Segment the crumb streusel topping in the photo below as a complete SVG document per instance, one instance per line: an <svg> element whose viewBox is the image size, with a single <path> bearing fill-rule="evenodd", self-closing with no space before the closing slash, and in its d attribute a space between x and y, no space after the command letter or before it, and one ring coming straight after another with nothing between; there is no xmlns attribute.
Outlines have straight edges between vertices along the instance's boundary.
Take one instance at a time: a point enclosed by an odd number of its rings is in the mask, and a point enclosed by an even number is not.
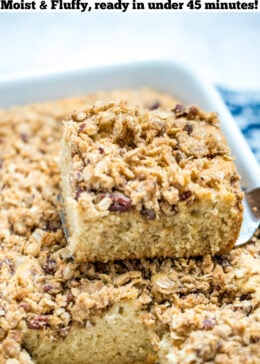
<svg viewBox="0 0 260 364"><path fill-rule="evenodd" d="M224 186L226 190L237 194L239 200L243 199L238 186L239 176L232 165L229 150L219 129L219 122L216 113L207 113L194 106L186 107L178 103L172 110L167 111L161 108L153 110L145 110L131 106L125 101L119 102L99 102L86 108L78 113L74 112L65 125L65 142L69 145L72 160L71 175L72 187L74 197L82 207L92 205L91 216L105 215L112 211L130 211L133 207L149 218L153 218L167 208L176 210L179 203L191 203L196 200L200 200L203 193L221 190Z"/></svg>

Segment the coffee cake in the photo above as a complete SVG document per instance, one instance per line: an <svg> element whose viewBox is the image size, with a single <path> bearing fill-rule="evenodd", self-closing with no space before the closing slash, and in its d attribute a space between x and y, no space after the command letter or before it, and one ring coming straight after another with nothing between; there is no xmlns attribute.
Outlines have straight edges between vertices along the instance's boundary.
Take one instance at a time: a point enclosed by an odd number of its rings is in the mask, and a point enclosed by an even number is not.
<svg viewBox="0 0 260 364"><path fill-rule="evenodd" d="M229 254L223 256L183 259L163 259L121 260L105 264L100 262L79 263L74 260L67 248L59 216L60 204L57 198L60 192L60 176L58 161L63 126L61 122L69 112L101 98L100 94L14 108L10 110L0 110L0 360L1 364L36 364L64 363L77 364L178 363L206 363L258 364L260 355L259 298L260 272L260 230L247 246L233 249ZM167 111L172 107L173 99L150 90L102 93L103 100L119 99L120 94L135 104L146 106L159 101Z"/></svg>

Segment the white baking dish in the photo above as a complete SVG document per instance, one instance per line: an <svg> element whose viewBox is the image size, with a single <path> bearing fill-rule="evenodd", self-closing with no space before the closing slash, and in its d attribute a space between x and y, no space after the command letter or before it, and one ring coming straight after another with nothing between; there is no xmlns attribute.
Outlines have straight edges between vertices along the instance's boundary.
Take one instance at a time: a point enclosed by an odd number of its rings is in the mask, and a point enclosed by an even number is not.
<svg viewBox="0 0 260 364"><path fill-rule="evenodd" d="M33 75L26 77L12 78L8 78L0 80L0 106L5 107L37 101L49 100L59 98L101 90L117 88L135 88L147 86L172 94L185 103L196 104L207 110L215 111L219 114L221 122L221 127L231 149L232 153L236 158L235 162L242 179L242 186L252 189L260 186L260 168L254 156L234 120L220 97L213 87L204 81L203 75L197 75L191 70L182 65L172 62L155 61L153 62L147 62L124 64L105 67L81 70L55 74ZM247 234L249 224L245 215L245 225L242 229L243 233ZM256 220L253 226L257 226Z"/></svg>

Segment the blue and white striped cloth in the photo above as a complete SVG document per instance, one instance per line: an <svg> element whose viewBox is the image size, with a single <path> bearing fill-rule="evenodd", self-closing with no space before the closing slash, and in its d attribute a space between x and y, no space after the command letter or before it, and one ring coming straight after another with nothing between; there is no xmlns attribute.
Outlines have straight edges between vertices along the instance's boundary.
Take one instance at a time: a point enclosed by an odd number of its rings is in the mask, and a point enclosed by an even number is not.
<svg viewBox="0 0 260 364"><path fill-rule="evenodd" d="M256 92L250 91L240 92L226 89L222 87L218 87L218 90L223 98L230 111L237 122L239 126L247 140L257 159L260 164L260 92Z"/></svg>

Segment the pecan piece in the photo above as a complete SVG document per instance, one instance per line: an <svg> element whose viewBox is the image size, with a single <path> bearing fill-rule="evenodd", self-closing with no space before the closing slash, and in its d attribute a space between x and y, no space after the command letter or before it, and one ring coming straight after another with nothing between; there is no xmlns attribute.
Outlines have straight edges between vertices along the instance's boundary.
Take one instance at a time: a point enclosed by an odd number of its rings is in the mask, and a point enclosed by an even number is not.
<svg viewBox="0 0 260 364"><path fill-rule="evenodd" d="M25 302L23 302L18 306L24 309L24 311L28 312L30 308L29 304Z"/></svg>
<svg viewBox="0 0 260 364"><path fill-rule="evenodd" d="M74 302L74 297L71 291L68 291L67 296L67 301L68 305L70 302Z"/></svg>
<svg viewBox="0 0 260 364"><path fill-rule="evenodd" d="M75 199L77 202L79 198L82 193L86 191L85 190L83 187L78 187L77 186L75 195Z"/></svg>
<svg viewBox="0 0 260 364"><path fill-rule="evenodd" d="M186 114L186 109L184 105L180 104L176 104L174 108L171 110L177 115L175 116L180 116Z"/></svg>
<svg viewBox="0 0 260 364"><path fill-rule="evenodd" d="M48 325L48 317L44 315L37 315L29 321L28 322L28 327L31 329L41 330L47 327Z"/></svg>
<svg viewBox="0 0 260 364"><path fill-rule="evenodd" d="M203 321L203 328L204 330L208 330L212 329L215 325L215 322L209 319L205 318Z"/></svg>
<svg viewBox="0 0 260 364"><path fill-rule="evenodd" d="M230 181L231 184L233 184L237 182L238 180L239 182L239 176L237 175L233 175L235 176L231 176Z"/></svg>
<svg viewBox="0 0 260 364"><path fill-rule="evenodd" d="M198 114L198 110L195 106L191 106L188 111L187 118L190 119L195 119Z"/></svg>
<svg viewBox="0 0 260 364"><path fill-rule="evenodd" d="M120 193L116 193L114 194L110 194L109 197L111 198L112 202L112 203L109 208L110 211L115 212L125 212L130 211L132 207L131 200L130 198Z"/></svg>
<svg viewBox="0 0 260 364"><path fill-rule="evenodd" d="M252 335L250 337L250 343L257 344L255 343L259 343L260 339L260 336Z"/></svg>
<svg viewBox="0 0 260 364"><path fill-rule="evenodd" d="M193 130L193 126L192 125L188 123L188 124L185 125L184 129L187 133L189 136L191 134Z"/></svg>
<svg viewBox="0 0 260 364"><path fill-rule="evenodd" d="M98 149L100 153L100 154L104 154L104 148L100 147Z"/></svg>
<svg viewBox="0 0 260 364"><path fill-rule="evenodd" d="M79 127L78 131L79 133L84 131L85 127L86 127L86 123L81 123L81 125Z"/></svg>
<svg viewBox="0 0 260 364"><path fill-rule="evenodd" d="M181 193L179 197L180 201L184 201L189 198L192 194L192 192L190 191L186 191L182 193Z"/></svg>
<svg viewBox="0 0 260 364"><path fill-rule="evenodd" d="M148 109L152 111L153 110L154 110L158 109L161 105L161 103L157 100L153 101L150 105L149 103Z"/></svg>
<svg viewBox="0 0 260 364"><path fill-rule="evenodd" d="M22 134L20 135L23 142L26 143L28 142L29 138L28 134L24 133L20 133Z"/></svg>
<svg viewBox="0 0 260 364"><path fill-rule="evenodd" d="M53 289L53 286L50 284L46 284L43 288L44 292L48 293L49 292Z"/></svg>
<svg viewBox="0 0 260 364"><path fill-rule="evenodd" d="M56 270L57 266L57 265L56 261L49 256L48 256L46 261L43 265L43 270L48 274L54 274Z"/></svg>

